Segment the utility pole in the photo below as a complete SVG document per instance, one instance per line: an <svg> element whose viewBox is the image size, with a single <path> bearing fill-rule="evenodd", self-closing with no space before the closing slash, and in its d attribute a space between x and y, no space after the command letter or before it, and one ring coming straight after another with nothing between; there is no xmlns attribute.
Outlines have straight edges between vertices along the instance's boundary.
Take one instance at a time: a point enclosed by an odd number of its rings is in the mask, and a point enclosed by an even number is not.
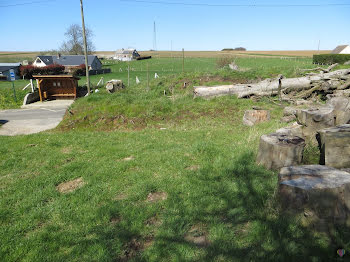
<svg viewBox="0 0 350 262"><path fill-rule="evenodd" d="M88 55L86 35L85 26L84 17L83 4L83 0L80 0L81 8L82 26L83 31L84 49L85 59L86 73L87 87L88 95L90 95L90 83L89 70L88 59Z"/></svg>
<svg viewBox="0 0 350 262"><path fill-rule="evenodd" d="M318 55L320 52L320 41L319 39L318 46Z"/></svg>

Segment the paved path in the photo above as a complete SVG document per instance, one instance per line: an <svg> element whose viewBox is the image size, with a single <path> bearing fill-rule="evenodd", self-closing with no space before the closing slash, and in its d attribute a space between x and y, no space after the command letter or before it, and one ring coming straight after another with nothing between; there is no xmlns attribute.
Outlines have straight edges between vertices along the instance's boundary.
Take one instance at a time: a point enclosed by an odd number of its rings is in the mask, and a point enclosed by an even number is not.
<svg viewBox="0 0 350 262"><path fill-rule="evenodd" d="M4 110L0 111L0 124L4 124L0 128L0 135L10 136L31 134L55 128L61 121L67 109L74 101L72 100L55 100L42 103L40 102L24 106L22 109Z"/></svg>

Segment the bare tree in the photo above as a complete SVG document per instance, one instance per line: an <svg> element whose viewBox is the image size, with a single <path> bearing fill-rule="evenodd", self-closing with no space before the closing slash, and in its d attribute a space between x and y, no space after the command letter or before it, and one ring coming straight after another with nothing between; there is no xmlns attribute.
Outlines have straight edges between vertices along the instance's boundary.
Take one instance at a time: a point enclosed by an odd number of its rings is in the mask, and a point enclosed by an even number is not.
<svg viewBox="0 0 350 262"><path fill-rule="evenodd" d="M63 42L63 43L60 48L60 50L62 53L74 55L80 55L84 54L83 34L81 25L76 24L72 24L67 30L65 34L67 40ZM91 29L87 27L86 26L86 31L87 45L88 53L91 54L94 50L94 46L92 41L93 33Z"/></svg>

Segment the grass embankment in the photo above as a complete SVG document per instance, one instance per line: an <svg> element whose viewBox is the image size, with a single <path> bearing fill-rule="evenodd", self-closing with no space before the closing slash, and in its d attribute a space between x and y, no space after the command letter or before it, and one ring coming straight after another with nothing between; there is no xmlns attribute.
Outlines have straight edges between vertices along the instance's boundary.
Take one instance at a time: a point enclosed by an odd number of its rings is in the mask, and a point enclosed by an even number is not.
<svg viewBox="0 0 350 262"><path fill-rule="evenodd" d="M282 113L280 108L265 101L258 102L232 97L222 97L209 100L193 99L191 85L183 89L183 82L218 82L227 80L213 77L227 75L229 81L252 81L247 77L221 71L209 76L205 73L192 74L166 77L152 81L148 91L145 82L114 94L108 94L103 90L88 97L79 99L72 106L60 126L56 130L35 135L14 137L0 137L1 146L0 173L0 257L5 261L331 261L336 259L338 248L350 249L350 228L338 228L329 235L317 232L303 226L301 218L283 214L280 210L276 197L277 174L255 165L255 158L260 136L274 131L282 125L279 121ZM272 113L272 121L252 127L242 126L243 112L255 105L270 109ZM64 181L80 187L69 193L61 193ZM312 161L313 151L311 147L306 161Z"/></svg>

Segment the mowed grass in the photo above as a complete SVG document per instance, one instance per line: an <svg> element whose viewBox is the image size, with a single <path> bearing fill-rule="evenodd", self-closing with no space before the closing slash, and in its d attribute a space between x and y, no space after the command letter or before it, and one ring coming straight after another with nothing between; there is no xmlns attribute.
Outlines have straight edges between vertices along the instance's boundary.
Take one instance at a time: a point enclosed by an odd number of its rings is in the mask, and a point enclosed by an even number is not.
<svg viewBox="0 0 350 262"><path fill-rule="evenodd" d="M273 121L252 128L244 127L240 121L244 108L251 107L251 101L232 98L220 98L210 103L231 107L234 113L228 115L205 116L196 120L190 119L184 124L165 128L148 128L132 131L94 132L71 131L62 133L58 131L14 138L1 137L0 205L1 237L0 257L5 261L269 261L323 261L335 258L337 247L349 248L349 231L337 231L333 239L302 226L299 217L288 216L280 212L276 197L277 175L255 165L255 155L260 135L270 132L281 126L277 119L280 115L278 108L273 108ZM56 188L59 184L82 177L85 184L74 192L62 194ZM160 193L167 198L152 202L147 201L150 193Z"/></svg>
<svg viewBox="0 0 350 262"><path fill-rule="evenodd" d="M350 249L350 229L335 227L332 232L322 233L304 225L303 215L284 214L280 209L277 194L277 174L256 165L255 160L260 136L274 131L284 125L279 122L283 110L267 100L256 101L231 97L223 97L207 100L199 98L193 99L192 85L204 83L253 81L266 74L273 75L279 70L260 68L236 73L215 69L215 60L203 61L215 71L207 72L204 65L201 72L164 72L160 79L152 80L148 89L144 77L148 75L143 70L145 64L159 61L155 59L133 64L141 81L139 85L134 84L118 93L108 94L103 90L75 102L57 129L35 135L12 137L0 137L0 261L336 261L338 248ZM254 105L271 110L272 120L253 127L242 126L242 118L245 111ZM126 64L113 64L111 77L126 80L127 72L118 69ZM64 182L72 182L80 186L71 192L60 193ZM315 163L315 148L308 148L305 163ZM162 59L154 70L167 66L171 70L171 64ZM289 66L280 68L293 74L293 64ZM184 88L183 82L190 82L189 86ZM247 62L243 67L253 66ZM99 75L91 80L96 81Z"/></svg>

